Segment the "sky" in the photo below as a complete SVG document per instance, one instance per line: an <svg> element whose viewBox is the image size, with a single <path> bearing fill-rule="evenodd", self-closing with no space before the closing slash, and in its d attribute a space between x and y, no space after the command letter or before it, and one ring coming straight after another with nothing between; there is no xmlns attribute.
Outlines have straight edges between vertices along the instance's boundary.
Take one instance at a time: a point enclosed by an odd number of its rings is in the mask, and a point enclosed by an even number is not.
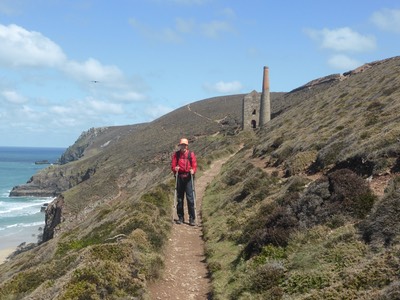
<svg viewBox="0 0 400 300"><path fill-rule="evenodd" d="M288 92L320 77L349 71L369 62L398 56L400 48L400 2L396 0L339 0L333 1L301 0L114 0L0 0L0 146L67 147L73 144L83 132L94 127L125 125L149 122L171 111L193 102L213 97L262 91L263 66L269 66L270 92Z"/></svg>

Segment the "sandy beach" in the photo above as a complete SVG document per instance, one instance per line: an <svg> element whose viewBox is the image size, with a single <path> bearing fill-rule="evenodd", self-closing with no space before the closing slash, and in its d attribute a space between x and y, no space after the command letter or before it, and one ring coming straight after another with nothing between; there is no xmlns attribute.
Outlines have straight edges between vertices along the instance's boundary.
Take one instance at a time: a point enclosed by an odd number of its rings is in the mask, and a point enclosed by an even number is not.
<svg viewBox="0 0 400 300"><path fill-rule="evenodd" d="M4 230L0 232L0 239L1 243L0 248L0 264L2 264L8 256L14 252L18 247L20 245L23 243L27 244L32 243L37 243L38 239L38 234L42 232L41 227L39 226L31 226L27 227L21 228L14 227L16 228L11 228L6 231Z"/></svg>
<svg viewBox="0 0 400 300"><path fill-rule="evenodd" d="M7 257L11 254L17 249L14 248L8 248L4 249L0 249L0 264L4 263Z"/></svg>

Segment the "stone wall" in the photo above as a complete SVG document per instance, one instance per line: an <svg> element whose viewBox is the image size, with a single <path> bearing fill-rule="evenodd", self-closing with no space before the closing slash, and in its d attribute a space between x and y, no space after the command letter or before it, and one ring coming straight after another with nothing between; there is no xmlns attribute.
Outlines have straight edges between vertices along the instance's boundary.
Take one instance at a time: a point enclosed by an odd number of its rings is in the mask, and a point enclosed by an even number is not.
<svg viewBox="0 0 400 300"><path fill-rule="evenodd" d="M253 90L252 92L244 96L243 101L243 105L242 118L243 122L242 126L243 130L253 129L259 127L260 107L260 95L257 91Z"/></svg>

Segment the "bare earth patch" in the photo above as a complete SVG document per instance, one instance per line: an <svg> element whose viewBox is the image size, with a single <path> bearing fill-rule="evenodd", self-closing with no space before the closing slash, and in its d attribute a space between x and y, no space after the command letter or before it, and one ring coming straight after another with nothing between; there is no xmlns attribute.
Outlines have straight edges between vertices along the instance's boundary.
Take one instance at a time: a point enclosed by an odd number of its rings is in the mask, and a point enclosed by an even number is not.
<svg viewBox="0 0 400 300"><path fill-rule="evenodd" d="M189 300L211 299L210 293L211 287L204 251L204 246L201 217L201 207L203 195L207 186L220 171L223 164L228 158L215 161L208 170L203 173L201 177L196 178L195 182L197 221L197 226L193 227L187 223L188 215L185 216L185 223L180 225L174 223L168 245L167 244L165 252L165 268L161 279L149 285L149 290L151 299L158 300L162 299ZM185 214L187 214L187 207L185 202Z"/></svg>

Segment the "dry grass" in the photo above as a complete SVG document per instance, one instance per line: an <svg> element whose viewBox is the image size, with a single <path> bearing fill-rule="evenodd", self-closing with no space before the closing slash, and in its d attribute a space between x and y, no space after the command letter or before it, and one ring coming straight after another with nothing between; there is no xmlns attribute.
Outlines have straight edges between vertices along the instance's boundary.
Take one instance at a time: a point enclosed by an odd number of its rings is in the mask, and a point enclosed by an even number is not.
<svg viewBox="0 0 400 300"><path fill-rule="evenodd" d="M398 277L400 237L398 218L394 217L398 209L398 178L388 185L382 200L372 193L365 178L398 172L400 150L399 119L398 114L400 103L400 58L395 58L375 65L361 73L354 74L342 81L331 82L322 88L302 90L284 96L293 97L299 92L299 98L267 126L258 132L258 139L254 144L252 160L246 162L245 156L238 154L227 165L220 177L220 182L215 182L209 189L203 204L209 262L219 262L213 273L214 299L387 299L396 298L400 292ZM257 160L266 162L269 168L284 169L287 177L277 181L261 182L255 166L247 162ZM318 172L326 174L310 184L306 173ZM264 186L269 192L255 202L254 197ZM231 255L220 256L226 249L230 249ZM252 180L253 186L245 185L248 180ZM265 174L273 174L264 168Z"/></svg>
<svg viewBox="0 0 400 300"><path fill-rule="evenodd" d="M32 180L53 179L64 196L63 222L55 228L55 238L31 250L20 254L12 261L0 266L0 298L5 299L19 299L27 297L51 299L120 299L132 295L140 299L146 298L146 281L156 278L163 266L162 248L169 233L174 183L169 168L170 158L178 140L185 135L200 162L199 173L210 166L213 160L234 153L243 145L243 149L230 159L217 179L209 187L203 202L203 217L207 258L212 275L214 299L392 299L399 294L399 225L396 217L388 218L386 207L398 212L398 183L395 179L380 200L371 193L364 178L399 172L400 158L399 128L400 94L400 57L375 64L361 73L353 73L343 80L337 75L317 85L308 85L287 94L277 93L272 95L273 120L262 130L239 133L242 95L212 98L190 104L147 124L108 128L85 135L69 150L69 155L84 154L82 158L72 163L47 169ZM318 172L325 175L315 182L313 177L306 177L306 173ZM265 163L276 171L266 171ZM283 168L286 178L279 177Z"/></svg>

